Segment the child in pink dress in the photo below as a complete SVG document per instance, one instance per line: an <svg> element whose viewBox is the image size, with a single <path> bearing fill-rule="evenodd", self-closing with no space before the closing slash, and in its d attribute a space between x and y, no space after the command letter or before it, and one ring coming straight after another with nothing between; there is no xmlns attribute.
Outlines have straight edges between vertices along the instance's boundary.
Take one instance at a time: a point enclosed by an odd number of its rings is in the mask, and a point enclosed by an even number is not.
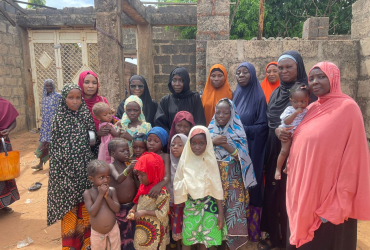
<svg viewBox="0 0 370 250"><path fill-rule="evenodd" d="M98 159L107 162L109 165L112 161L110 154L109 156L108 147L108 143L115 137L119 137L120 133L118 129L118 132L112 123L111 124L112 118L112 112L110 107L107 103L101 102L99 102L94 105L92 110L94 115L100 122L99 126L99 130L103 127L109 128L110 129L109 134L100 138L101 142L99 149Z"/></svg>

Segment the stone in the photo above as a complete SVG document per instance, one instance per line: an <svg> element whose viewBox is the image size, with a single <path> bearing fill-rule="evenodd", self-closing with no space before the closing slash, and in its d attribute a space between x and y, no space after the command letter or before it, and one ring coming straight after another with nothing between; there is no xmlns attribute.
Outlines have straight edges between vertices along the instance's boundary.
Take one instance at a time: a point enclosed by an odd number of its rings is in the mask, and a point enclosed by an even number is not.
<svg viewBox="0 0 370 250"><path fill-rule="evenodd" d="M0 34L1 42L2 44L13 45L13 39L12 35L6 34Z"/></svg>
<svg viewBox="0 0 370 250"><path fill-rule="evenodd" d="M170 56L154 56L154 64L166 64L170 63Z"/></svg>
<svg viewBox="0 0 370 250"><path fill-rule="evenodd" d="M2 32L6 33L7 31L7 26L5 22L0 22L0 32Z"/></svg>
<svg viewBox="0 0 370 250"><path fill-rule="evenodd" d="M172 64L176 65L179 64L185 64L189 63L189 56L187 55L173 55L172 58ZM181 52L181 47L180 50Z"/></svg>
<svg viewBox="0 0 370 250"><path fill-rule="evenodd" d="M161 52L164 54L172 54L170 55L178 53L178 46L174 45L162 45L161 48Z"/></svg>

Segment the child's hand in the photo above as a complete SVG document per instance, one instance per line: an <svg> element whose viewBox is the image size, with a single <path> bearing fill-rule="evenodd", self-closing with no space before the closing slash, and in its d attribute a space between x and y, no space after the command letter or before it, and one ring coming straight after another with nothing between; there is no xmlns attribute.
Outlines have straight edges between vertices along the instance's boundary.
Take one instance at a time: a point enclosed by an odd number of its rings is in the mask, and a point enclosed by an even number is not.
<svg viewBox="0 0 370 250"><path fill-rule="evenodd" d="M226 136L220 135L216 136L216 137L212 139L214 145L219 146L222 144L223 144L227 143L227 139Z"/></svg>
<svg viewBox="0 0 370 250"><path fill-rule="evenodd" d="M218 230L222 230L224 228L225 218L224 220L224 215L219 213L218 215L217 222L217 226Z"/></svg>
<svg viewBox="0 0 370 250"><path fill-rule="evenodd" d="M131 164L129 165L127 169L127 173L130 173L134 168L137 162L137 160L132 160Z"/></svg>
<svg viewBox="0 0 370 250"><path fill-rule="evenodd" d="M281 171L279 171L276 167L275 176L276 181L277 180L281 180Z"/></svg>
<svg viewBox="0 0 370 250"><path fill-rule="evenodd" d="M121 132L120 137L125 139L129 141L132 141L132 136L126 131L122 129L121 128Z"/></svg>
<svg viewBox="0 0 370 250"><path fill-rule="evenodd" d="M100 186L98 186L98 191L100 196L101 195L105 197L107 192L108 190L109 192L109 186L107 184L103 184Z"/></svg>
<svg viewBox="0 0 370 250"><path fill-rule="evenodd" d="M286 166L283 171L285 174L288 174L288 168Z"/></svg>
<svg viewBox="0 0 370 250"><path fill-rule="evenodd" d="M296 111L297 114L299 114L303 112L303 108L297 108Z"/></svg>
<svg viewBox="0 0 370 250"><path fill-rule="evenodd" d="M160 192L162 188L163 187L158 186L158 184L156 185L150 190L148 194L150 198L157 198L160 193Z"/></svg>
<svg viewBox="0 0 370 250"><path fill-rule="evenodd" d="M138 218L142 217L146 215L145 210L142 210L135 213L135 220L140 219Z"/></svg>

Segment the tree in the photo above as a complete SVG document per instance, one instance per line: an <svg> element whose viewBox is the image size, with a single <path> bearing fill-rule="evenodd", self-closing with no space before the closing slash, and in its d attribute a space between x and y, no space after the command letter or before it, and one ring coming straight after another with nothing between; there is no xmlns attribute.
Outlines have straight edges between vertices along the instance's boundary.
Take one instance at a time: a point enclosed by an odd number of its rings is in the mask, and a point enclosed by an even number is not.
<svg viewBox="0 0 370 250"><path fill-rule="evenodd" d="M45 6L46 4L46 0L28 0L29 3L31 3ZM32 9L41 8L41 7L33 5L27 5L28 10L29 9Z"/></svg>

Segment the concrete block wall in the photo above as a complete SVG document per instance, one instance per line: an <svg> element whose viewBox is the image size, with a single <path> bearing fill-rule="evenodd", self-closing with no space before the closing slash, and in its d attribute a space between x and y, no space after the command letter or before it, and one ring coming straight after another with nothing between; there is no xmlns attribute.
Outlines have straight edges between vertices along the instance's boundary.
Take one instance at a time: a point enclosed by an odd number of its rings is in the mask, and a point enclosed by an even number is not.
<svg viewBox="0 0 370 250"><path fill-rule="evenodd" d="M189 72L191 82L190 83L191 90L195 91L196 89L195 85L196 77L196 44L195 40L153 40L153 47L154 73L154 79L155 93L152 97L159 100L165 95L170 93L168 89L168 84L170 72L177 67L185 67Z"/></svg>
<svg viewBox="0 0 370 250"><path fill-rule="evenodd" d="M137 65L127 62L125 62L124 65L124 78L125 88L127 95L129 95L129 81L130 77L137 74ZM126 98L127 96L124 96L122 99Z"/></svg>
<svg viewBox="0 0 370 250"><path fill-rule="evenodd" d="M358 39L370 37L370 1L368 0L359 0L352 4L352 12L351 31L351 35L352 39Z"/></svg>
<svg viewBox="0 0 370 250"><path fill-rule="evenodd" d="M22 53L22 43L18 28L19 27L14 27L0 14L0 96L11 102L13 106L17 109L19 115L17 119L17 127L11 133L28 129L26 118L27 103L25 83L23 80L23 70L24 72ZM11 16L15 19L15 14Z"/></svg>
<svg viewBox="0 0 370 250"><path fill-rule="evenodd" d="M370 146L370 37L362 39L359 43L360 44L359 48L360 64L359 70L360 69L358 81L357 101L360 107L364 117L364 121L367 137Z"/></svg>

